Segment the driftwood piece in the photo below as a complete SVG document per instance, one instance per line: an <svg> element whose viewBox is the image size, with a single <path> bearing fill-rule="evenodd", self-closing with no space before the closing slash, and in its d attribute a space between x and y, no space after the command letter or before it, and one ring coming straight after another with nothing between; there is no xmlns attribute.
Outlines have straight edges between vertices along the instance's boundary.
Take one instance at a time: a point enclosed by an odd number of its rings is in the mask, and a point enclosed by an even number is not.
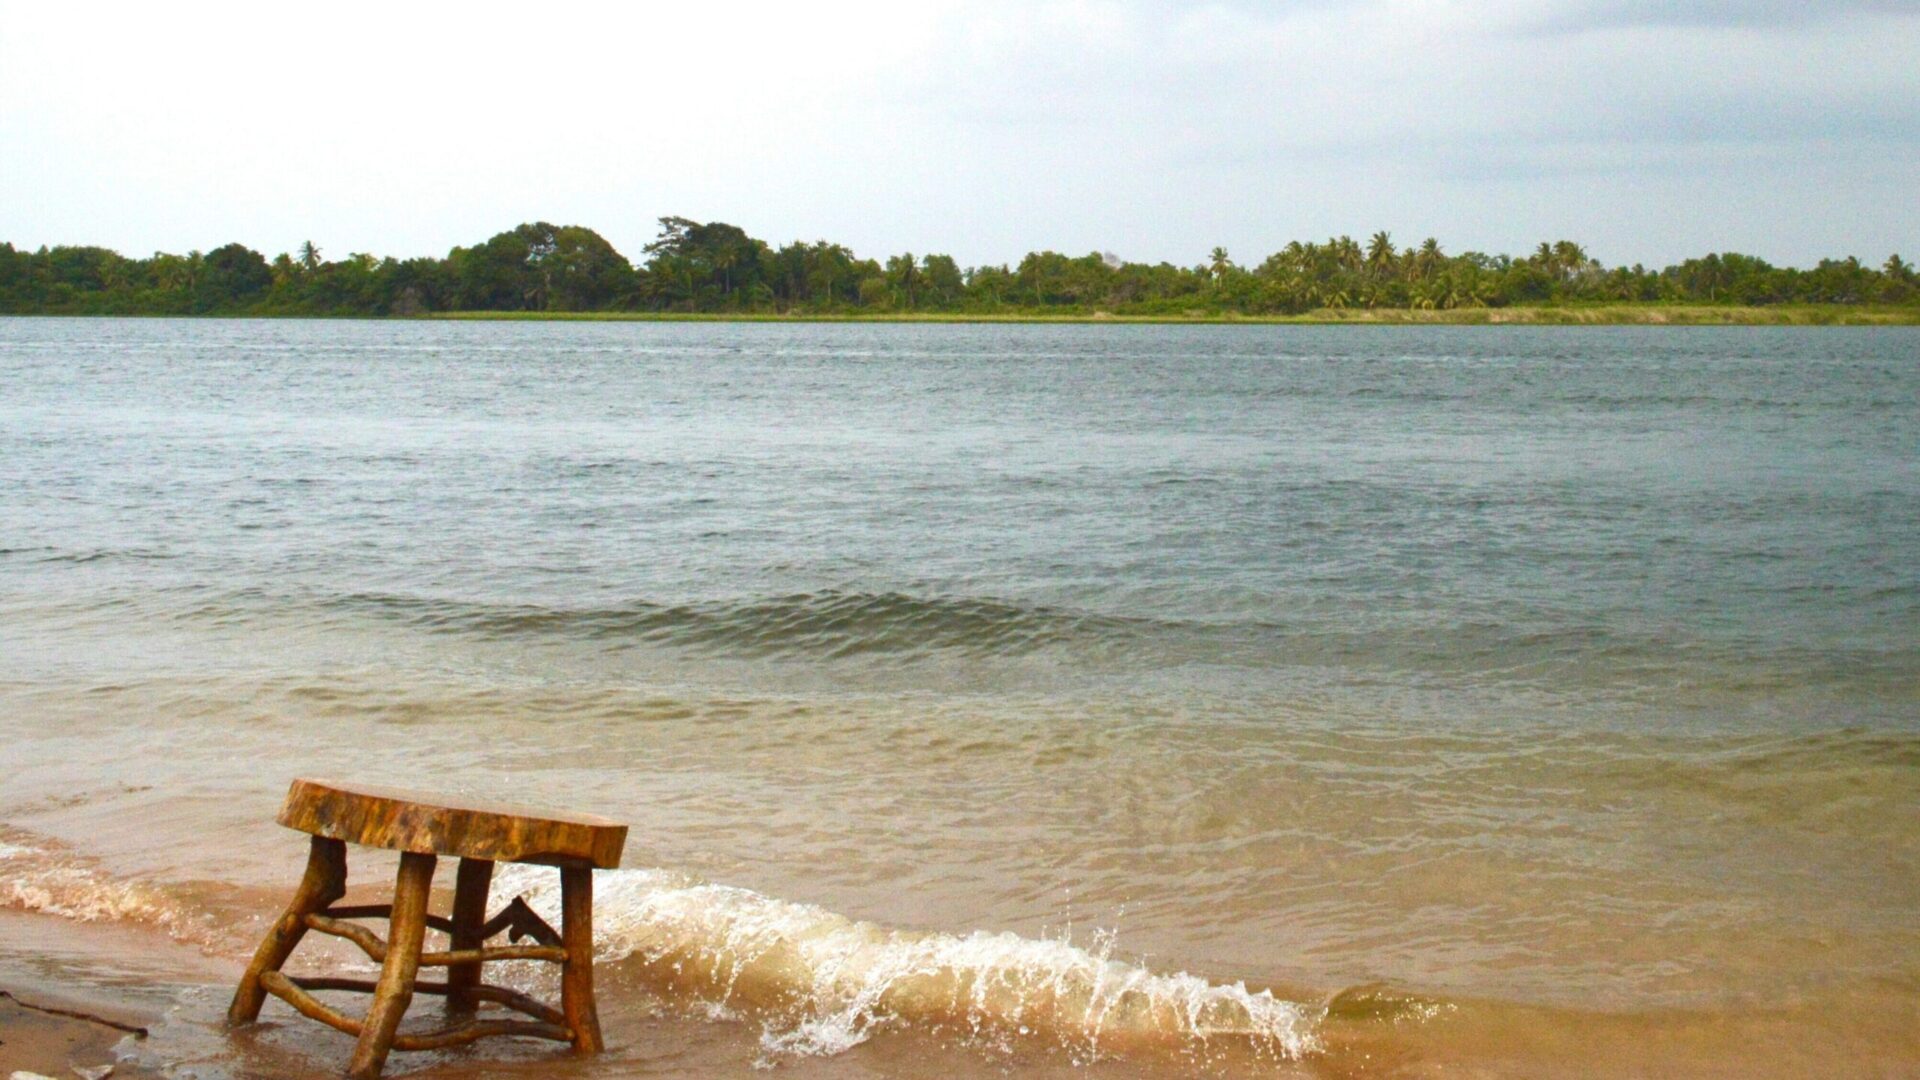
<svg viewBox="0 0 1920 1080"><path fill-rule="evenodd" d="M592 815L564 814L509 805L460 800L393 789L296 778L278 817L279 824L311 834L368 846L426 855L453 855L480 860L586 866L605 869L617 867L628 829L624 825Z"/></svg>
<svg viewBox="0 0 1920 1080"><path fill-rule="evenodd" d="M88 1012L45 1005L23 1000L8 990L0 990L0 998L9 1001L20 1008L52 1016L85 1021L130 1034L143 1039L150 1033L146 1027L134 1025Z"/></svg>

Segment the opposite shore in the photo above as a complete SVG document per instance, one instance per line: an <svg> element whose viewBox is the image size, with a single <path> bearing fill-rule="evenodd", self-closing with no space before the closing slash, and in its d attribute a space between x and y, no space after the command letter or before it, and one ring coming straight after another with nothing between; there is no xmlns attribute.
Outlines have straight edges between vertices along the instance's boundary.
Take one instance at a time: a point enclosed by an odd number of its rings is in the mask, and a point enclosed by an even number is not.
<svg viewBox="0 0 1920 1080"><path fill-rule="evenodd" d="M901 253L876 260L824 240L774 245L726 223L667 217L638 262L630 260L589 227L530 222L440 257L384 258L361 252L329 260L312 241L272 258L236 242L210 250L130 259L102 246L57 246L28 250L0 241L0 314L112 315L585 317L1007 322L1060 321L1543 324L1735 324L1920 323L1920 271L1896 253L1877 266L1854 256L1822 259L1810 268L1780 267L1754 255L1720 251L1661 268L1604 265L1574 241L1543 242L1529 254L1448 253L1435 238L1403 248L1382 230L1363 243L1349 236L1289 244L1253 265L1238 263L1218 246L1196 265L1130 262L1110 252L1031 251L1017 263L963 267L950 255Z"/></svg>
<svg viewBox="0 0 1920 1080"><path fill-rule="evenodd" d="M1601 305L1489 307L1441 309L1399 308L1323 308L1292 315L1197 312L1174 314L1118 314L1106 311L894 312L708 312L483 310L395 314L271 312L153 313L0 312L0 317L93 318L185 318L289 320L369 319L401 321L743 323L1262 325L1358 326L1369 325L1503 326L1920 326L1920 308L1902 306L1609 304Z"/></svg>
<svg viewBox="0 0 1920 1080"><path fill-rule="evenodd" d="M437 313L420 318L457 321L618 321L669 322L1064 324L1340 325L1709 326L1920 326L1920 309L1903 307L1863 307L1847 305L1731 306L1644 304L1563 307L1319 309L1295 315L1249 315L1234 313L1196 313L1173 315L1131 315L1097 310L1083 313L1029 312L997 313L722 313L478 311Z"/></svg>

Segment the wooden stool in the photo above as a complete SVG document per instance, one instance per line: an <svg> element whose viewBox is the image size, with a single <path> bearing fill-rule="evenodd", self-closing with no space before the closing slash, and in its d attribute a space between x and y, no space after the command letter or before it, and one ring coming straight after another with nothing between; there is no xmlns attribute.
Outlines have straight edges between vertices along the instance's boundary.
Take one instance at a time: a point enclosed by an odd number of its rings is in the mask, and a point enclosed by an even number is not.
<svg viewBox="0 0 1920 1080"><path fill-rule="evenodd" d="M269 992L299 1012L359 1038L346 1075L357 1080L378 1078L391 1049L426 1050L463 1044L490 1035L523 1035L568 1042L584 1057L603 1049L592 984L592 872L617 866L628 828L606 819L451 800L390 789L295 779L277 821L312 836L306 874L284 914L273 924L241 980L227 1015L231 1026L255 1021ZM558 866L562 885L562 928L558 934L518 897L490 920L484 911L495 862L531 863ZM378 981L283 976L279 971L309 929L336 935L355 943L383 967ZM392 904L334 907L346 891L346 842L402 852ZM560 1010L515 991L482 983L482 967L489 960L536 959L563 965ZM450 1011L465 1020L435 1032L399 1036L396 1030L416 991L447 996ZM439 854L461 857L450 919L427 913L431 881ZM371 992L374 999L364 1021L356 1021L311 996L316 989ZM527 1015L531 1020L475 1019L480 1002L494 1003ZM423 953L424 931L430 926L449 935L448 951ZM388 940L348 919L388 918ZM422 966L448 968L445 983L416 982ZM530 937L536 944L487 947L483 943L504 930L514 942Z"/></svg>

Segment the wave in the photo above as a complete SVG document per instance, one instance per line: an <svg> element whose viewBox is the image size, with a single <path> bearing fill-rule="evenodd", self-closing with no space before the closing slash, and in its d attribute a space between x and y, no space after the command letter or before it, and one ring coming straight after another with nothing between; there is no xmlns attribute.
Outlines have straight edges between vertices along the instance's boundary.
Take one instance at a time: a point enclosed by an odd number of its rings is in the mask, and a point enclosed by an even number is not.
<svg viewBox="0 0 1920 1080"><path fill-rule="evenodd" d="M647 642L758 657L794 655L841 658L870 653L948 652L977 657L1020 655L1075 642L1111 642L1138 639L1159 627L1155 620L1078 612L1064 608L987 599L828 590L755 599L672 605L640 601L599 608L559 608L519 604L493 604L362 593L338 598L337 606L399 618L423 628L467 632L498 639L547 634L615 642Z"/></svg>
<svg viewBox="0 0 1920 1080"><path fill-rule="evenodd" d="M596 934L603 959L636 965L644 978L682 1000L723 1016L750 1014L764 1022L761 1046L769 1056L837 1054L859 1044L879 1030L900 1025L950 1033L1000 1046L1031 1040L1054 1045L1082 1060L1147 1051L1192 1052L1226 1045L1259 1058L1292 1061L1318 1048L1315 1027L1325 1008L1289 1001L1239 983L1219 984L1191 974L1162 974L1113 958L1113 935L1101 934L1091 950L1065 940L978 931L962 935L902 932L737 887L699 882L665 870L602 872L596 883ZM550 870L507 866L495 881L496 902L522 896L551 921L558 918L558 886Z"/></svg>
<svg viewBox="0 0 1920 1080"><path fill-rule="evenodd" d="M0 549L0 556L36 554L41 555L34 562L45 564L59 564L82 565L107 561L154 561L171 559L176 557L170 553L153 549L138 548L124 549L101 548L81 550L64 550L51 546Z"/></svg>
<svg viewBox="0 0 1920 1080"><path fill-rule="evenodd" d="M88 922L118 922L144 924L158 928L180 940L206 944L209 940L203 928L176 899L158 887L111 877L83 858L52 845L0 834L0 907Z"/></svg>
<svg viewBox="0 0 1920 1080"><path fill-rule="evenodd" d="M635 975L672 1005L707 1019L758 1020L765 1059L840 1054L884 1030L905 1028L1001 1048L1032 1044L1063 1049L1080 1061L1166 1052L1210 1059L1226 1052L1255 1060L1292 1061L1321 1049L1316 1027L1338 1003L1311 1005L1185 973L1160 973L1113 958L1113 935L1100 934L1091 950L1070 941L977 931L963 934L913 933L857 921L824 909L657 869L599 872L595 909L597 961L608 968L604 992L614 992L621 976ZM237 913L214 917L185 889L117 878L56 845L0 830L0 906L85 922L141 923L214 953L251 944L229 924ZM493 883L495 906L521 895L554 926L560 922L558 876L545 867L502 866ZM535 983L550 972L504 963L502 976Z"/></svg>
<svg viewBox="0 0 1920 1080"><path fill-rule="evenodd" d="M1116 596L1110 610L987 596L836 589L672 603L642 599L594 605L494 601L407 593L195 586L121 591L40 605L57 620L109 616L137 624L163 621L217 629L361 629L372 621L426 634L541 646L583 645L588 658L648 648L725 661L867 662L874 668L950 662L1041 661L1046 675L1172 673L1203 680L1228 670L1252 680L1279 680L1304 672L1323 684L1326 678L1417 677L1425 687L1507 685L1575 693L1618 692L1670 702L1677 696L1704 708L1755 694L1839 690L1854 700L1889 699L1904 707L1920 689L1920 651L1910 643L1865 638L1785 641L1754 633L1683 635L1618 619L1548 619L1529 611L1479 613L1450 621L1411 611L1403 592L1381 592L1377 610L1352 610L1271 598L1227 596L1214 613L1127 611L1140 600ZM1901 603L1912 590L1897 586L1871 594L1868 603Z"/></svg>
<svg viewBox="0 0 1920 1080"><path fill-rule="evenodd" d="M1633 688L1672 685L1733 691L1833 684L1907 697L1920 656L1911 649L1844 648L1701 639L1674 642L1667 635L1588 622L1541 625L1538 620L1355 625L1309 611L1292 618L1277 612L1217 619L1106 613L1049 604L951 595L827 590L674 605L637 600L603 607L558 607L358 592L321 601L333 609L400 621L419 629L507 640L545 637L590 641L608 648L654 645L725 658L831 660L862 658L1004 660L1056 653L1082 663L1168 668L1186 665L1269 669L1315 667L1419 672L1428 677L1498 677L1519 682L1563 683L1566 675ZM221 602L201 610L206 615L232 614Z"/></svg>

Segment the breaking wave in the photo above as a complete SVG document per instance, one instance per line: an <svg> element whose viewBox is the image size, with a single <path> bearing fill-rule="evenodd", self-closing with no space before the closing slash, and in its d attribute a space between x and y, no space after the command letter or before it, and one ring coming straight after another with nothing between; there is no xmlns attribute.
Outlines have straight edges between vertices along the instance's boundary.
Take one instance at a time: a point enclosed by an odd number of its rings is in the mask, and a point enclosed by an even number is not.
<svg viewBox="0 0 1920 1080"><path fill-rule="evenodd" d="M711 1018L758 1022L765 1058L837 1055L886 1030L916 1029L990 1047L1051 1046L1084 1061L1146 1053L1206 1058L1218 1052L1273 1062L1291 1061L1320 1048L1315 1029L1327 1009L1184 973L1159 973L1114 957L1112 934L1097 935L1090 949L1066 940L981 931L953 934L898 931L738 887L701 882L667 870L601 871L596 880L596 940L601 961L612 974L635 974L670 1005ZM80 921L142 924L215 953L248 943L189 896L171 888L113 877L78 855L10 833L0 834L0 906ZM494 883L496 904L521 895L554 925L560 920L558 876L545 867L503 866Z"/></svg>
<svg viewBox="0 0 1920 1080"><path fill-rule="evenodd" d="M1279 999L1271 993L1182 973L1162 974L1114 958L1112 934L1100 935L1090 950L1066 940L977 931L961 935L899 931L740 888L695 881L665 870L602 872L596 884L596 936L604 959L637 967L644 978L670 996L718 1015L754 1017L763 1024L762 1049L769 1055L835 1055L863 1042L877 1031L901 1025L955 1034L1000 1047L1031 1041L1054 1045L1082 1060L1144 1051L1194 1054L1216 1046L1275 1061L1293 1060L1318 1048L1315 1027L1323 1008ZM558 886L550 870L508 866L495 882L496 901L520 895L545 915L557 918Z"/></svg>
<svg viewBox="0 0 1920 1080"><path fill-rule="evenodd" d="M0 835L0 907L56 916L83 922L118 922L143 924L159 928L176 938L205 944L209 939L202 924L163 889L106 875L88 860L55 848Z"/></svg>

